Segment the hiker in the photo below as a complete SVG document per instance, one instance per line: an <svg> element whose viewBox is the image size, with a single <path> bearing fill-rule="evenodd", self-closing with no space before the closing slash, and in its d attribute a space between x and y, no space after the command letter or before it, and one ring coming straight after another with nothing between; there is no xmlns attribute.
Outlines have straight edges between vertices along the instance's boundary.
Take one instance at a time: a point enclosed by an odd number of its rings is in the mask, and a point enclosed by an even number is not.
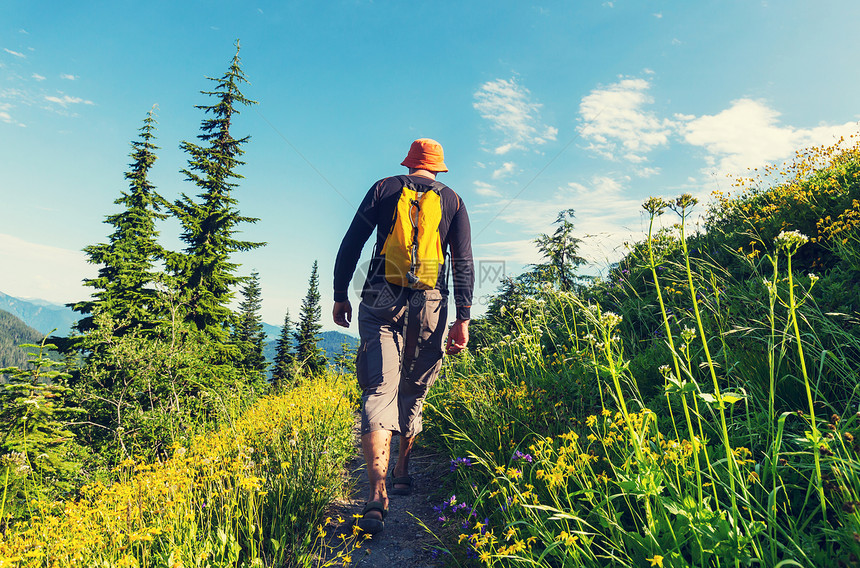
<svg viewBox="0 0 860 568"><path fill-rule="evenodd" d="M362 290L358 316L360 343L356 357L356 375L362 391L361 443L370 485L370 495L358 525L372 535L382 530L388 509L388 495L410 495L413 481L409 473L409 457L416 437L422 430L422 404L441 367L448 306L447 274L452 273L456 318L447 336L446 353L455 354L466 348L474 281L470 223L464 204L455 192L435 179L438 173L447 172L441 145L432 139L415 139L401 165L408 167L408 174L378 180L366 194L339 248L334 270L334 323L349 328L353 310L348 298L348 288L365 243L376 228L375 248ZM391 491L385 490L391 437L400 434L399 455L391 477Z"/></svg>

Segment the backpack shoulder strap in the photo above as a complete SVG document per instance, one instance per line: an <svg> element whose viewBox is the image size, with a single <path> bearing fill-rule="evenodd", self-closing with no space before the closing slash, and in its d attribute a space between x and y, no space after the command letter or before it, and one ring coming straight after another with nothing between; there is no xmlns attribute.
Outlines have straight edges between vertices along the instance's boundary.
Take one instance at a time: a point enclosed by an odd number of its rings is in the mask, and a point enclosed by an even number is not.
<svg viewBox="0 0 860 568"><path fill-rule="evenodd" d="M418 191L425 191L420 189L418 184L413 181L406 175L393 176L402 186L406 186ZM444 184L436 180L428 180L420 186L429 185L430 189L441 195L443 189L448 187Z"/></svg>
<svg viewBox="0 0 860 568"><path fill-rule="evenodd" d="M429 185L430 185L432 190L436 191L437 193L441 194L442 190L448 187L444 184L438 181L434 180L432 180Z"/></svg>

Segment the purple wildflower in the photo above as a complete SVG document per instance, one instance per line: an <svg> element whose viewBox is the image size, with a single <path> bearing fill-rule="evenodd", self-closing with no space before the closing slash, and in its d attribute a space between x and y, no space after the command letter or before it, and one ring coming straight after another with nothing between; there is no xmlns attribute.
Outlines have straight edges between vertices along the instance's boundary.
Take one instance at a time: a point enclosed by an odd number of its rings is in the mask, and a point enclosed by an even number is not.
<svg viewBox="0 0 860 568"><path fill-rule="evenodd" d="M471 458L463 457L461 458L456 458L451 460L450 472L455 472L460 466L469 467L473 465L470 459Z"/></svg>
<svg viewBox="0 0 860 568"><path fill-rule="evenodd" d="M514 454L513 458L516 460L523 460L529 463L533 463L533 457L529 454L521 453L518 449Z"/></svg>

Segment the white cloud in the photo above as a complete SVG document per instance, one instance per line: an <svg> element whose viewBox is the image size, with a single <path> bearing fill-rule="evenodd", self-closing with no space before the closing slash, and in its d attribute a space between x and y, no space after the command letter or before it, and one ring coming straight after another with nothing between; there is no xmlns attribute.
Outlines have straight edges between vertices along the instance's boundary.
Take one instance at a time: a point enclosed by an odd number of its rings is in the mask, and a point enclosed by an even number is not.
<svg viewBox="0 0 860 568"><path fill-rule="evenodd" d="M92 101L87 100L76 97L72 97L68 95L63 95L62 97L52 96L44 96L45 100L58 104L66 108L71 104L76 104L95 105Z"/></svg>
<svg viewBox="0 0 860 568"><path fill-rule="evenodd" d="M31 77L33 79L40 82L46 80L46 77L43 76L36 73L33 73Z"/></svg>
<svg viewBox="0 0 860 568"><path fill-rule="evenodd" d="M480 113L481 117L489 121L492 129L502 134L504 142L494 149L495 153L501 155L515 149L524 150L531 146L541 145L555 140L558 132L557 128L543 124L539 117L539 111L542 105L532 101L530 91L516 83L515 79L508 80L497 79L484 84L474 95L475 100L473 107Z"/></svg>
<svg viewBox="0 0 860 568"><path fill-rule="evenodd" d="M491 184L481 181L474 181L473 184L475 188L475 191L478 195L486 197L501 197L501 195Z"/></svg>
<svg viewBox="0 0 860 568"><path fill-rule="evenodd" d="M0 234L0 258L4 267L0 274L0 291L12 296L27 298L39 298L53 302L62 303L80 300L89 297L89 292L82 284L82 279L96 277L97 267L87 264L84 253L55 247L31 243L10 235ZM34 272L36 265L40 270Z"/></svg>
<svg viewBox="0 0 860 568"><path fill-rule="evenodd" d="M481 261L495 261L509 263L514 263L524 265L536 263L540 261L540 255L535 246L533 239L525 239L523 240L500 241L490 243L480 244L477 249L481 254L476 259L476 264L480 264Z"/></svg>
<svg viewBox="0 0 860 568"><path fill-rule="evenodd" d="M810 146L834 143L840 136L855 133L859 123L853 122L837 125L825 125L812 128L800 128L779 124L780 113L761 101L744 98L732 102L728 108L716 114L697 117L676 115L683 140L691 145L704 148L707 152L706 160L708 173L715 173L721 176L742 173L749 168L760 167L768 163L776 163L790 158L796 150Z"/></svg>
<svg viewBox="0 0 860 568"><path fill-rule="evenodd" d="M660 168L647 165L649 152L673 141L704 149L704 167L701 171L709 176L721 177L743 174L749 169L790 160L796 151L807 147L832 144L842 137L857 133L860 123L852 122L803 128L780 123L780 112L768 105L765 101L742 98L731 102L728 107L712 115L676 114L672 117L662 117L646 107L654 101L648 94L652 71L644 70L645 78L624 78L609 86L595 89L580 101L581 123L579 127L582 138L589 142L589 149L608 159L626 162L633 166L628 170L631 175L645 178L660 174Z"/></svg>
<svg viewBox="0 0 860 568"><path fill-rule="evenodd" d="M15 107L10 103L6 103L0 102L0 122L16 125L22 127L26 127L26 125L20 122L14 118L10 111Z"/></svg>
<svg viewBox="0 0 860 568"><path fill-rule="evenodd" d="M673 46L677 46L682 45L682 41L676 38L673 38L671 42L671 43Z"/></svg>
<svg viewBox="0 0 860 568"><path fill-rule="evenodd" d="M550 233L559 211L570 208L575 210L575 236L584 239L579 252L590 262L602 268L607 262L616 261L623 253L620 248L624 242L636 239L642 236L641 200L628 196L624 183L629 181L627 177L619 179L606 176L595 176L586 184L572 182L558 189L551 199L536 201L518 199L511 203L497 216L498 220L519 226L524 230L536 236L541 233ZM502 241L485 245L499 254L509 254L511 261L527 264L538 261L538 253L522 243L534 243L530 241Z"/></svg>
<svg viewBox="0 0 860 568"><path fill-rule="evenodd" d="M60 77L61 79L75 81L78 77L72 74L61 74Z"/></svg>
<svg viewBox="0 0 860 568"><path fill-rule="evenodd" d="M653 13L653 16L658 19L662 19L663 18L663 14L661 13Z"/></svg>
<svg viewBox="0 0 860 568"><path fill-rule="evenodd" d="M616 160L621 159L634 163L642 163L648 159L644 155L656 147L666 145L675 126L672 120L660 118L652 111L645 110L645 106L654 101L647 93L650 86L649 81L639 78L625 78L606 87L596 89L582 99L580 106L581 123L579 130L582 137L591 143L589 148L610 159Z"/></svg>
<svg viewBox="0 0 860 568"><path fill-rule="evenodd" d="M493 171L491 175L492 179L497 180L502 179L508 176L514 172L515 167L515 163L511 162L505 162L501 167Z"/></svg>
<svg viewBox="0 0 860 568"><path fill-rule="evenodd" d="M662 172L660 168L644 167L639 169L634 172L638 177L645 178L651 177Z"/></svg>
<svg viewBox="0 0 860 568"><path fill-rule="evenodd" d="M26 58L26 55L22 53L14 51L10 49L4 47L4 51L7 53L19 58Z"/></svg>

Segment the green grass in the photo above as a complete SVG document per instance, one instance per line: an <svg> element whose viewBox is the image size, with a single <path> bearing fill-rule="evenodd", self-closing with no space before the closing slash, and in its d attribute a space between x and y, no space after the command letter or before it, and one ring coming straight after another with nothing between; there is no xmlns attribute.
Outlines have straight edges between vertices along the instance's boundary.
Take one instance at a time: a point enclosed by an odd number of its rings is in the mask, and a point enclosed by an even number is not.
<svg viewBox="0 0 860 568"><path fill-rule="evenodd" d="M449 363L427 402L430 439L458 459L449 488L456 498L439 505L441 519L461 535L443 546L451 564L530 566L856 566L860 555L860 444L860 415L856 414L860 341L854 304L832 292L855 281L849 226L839 226L840 246L822 230L813 234L814 245L789 222L800 201L819 195L814 215L832 229L829 219L850 219L850 194L859 197L857 147L831 156L822 167L850 173L836 178L813 168L797 168L797 176L767 191L725 202L724 221L758 229L753 253L728 247L729 239L686 234L694 199L684 195L670 203L654 198L643 205L651 216L651 230L606 281L594 283L575 294L545 287L506 306L480 325L479 343L471 355ZM777 207L767 216L743 217L761 202L793 204L782 218ZM654 230L656 218L673 210L679 216L675 231ZM806 273L824 249L832 268L818 276ZM831 212L820 204L836 204Z"/></svg>

